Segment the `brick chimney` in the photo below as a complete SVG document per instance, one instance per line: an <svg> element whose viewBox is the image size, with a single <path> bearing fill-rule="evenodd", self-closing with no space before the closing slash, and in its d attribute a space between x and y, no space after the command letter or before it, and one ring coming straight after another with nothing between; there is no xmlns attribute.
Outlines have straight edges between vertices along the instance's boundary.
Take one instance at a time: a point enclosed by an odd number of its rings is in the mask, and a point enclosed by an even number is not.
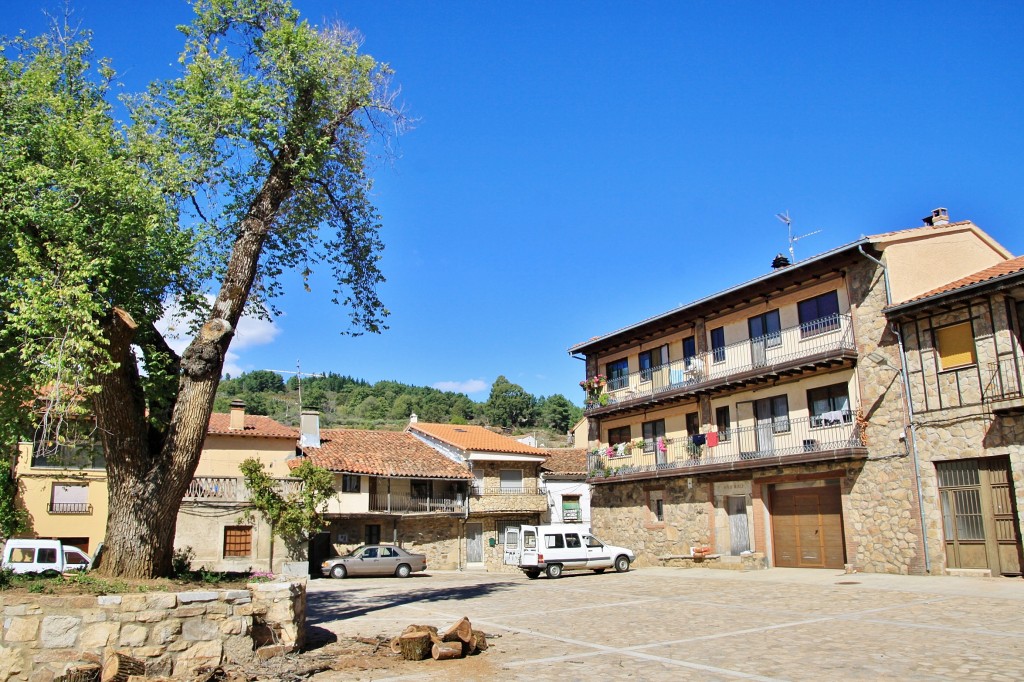
<svg viewBox="0 0 1024 682"><path fill-rule="evenodd" d="M239 399L231 400L230 407L230 413L229 430L243 431L245 427L245 402Z"/></svg>
<svg viewBox="0 0 1024 682"><path fill-rule="evenodd" d="M931 226L943 226L948 224L949 222L948 212L946 208L940 207L932 210L931 215L922 219L925 224Z"/></svg>
<svg viewBox="0 0 1024 682"><path fill-rule="evenodd" d="M300 420L300 445L304 447L318 448L321 446L319 424L319 412L314 410L301 411Z"/></svg>

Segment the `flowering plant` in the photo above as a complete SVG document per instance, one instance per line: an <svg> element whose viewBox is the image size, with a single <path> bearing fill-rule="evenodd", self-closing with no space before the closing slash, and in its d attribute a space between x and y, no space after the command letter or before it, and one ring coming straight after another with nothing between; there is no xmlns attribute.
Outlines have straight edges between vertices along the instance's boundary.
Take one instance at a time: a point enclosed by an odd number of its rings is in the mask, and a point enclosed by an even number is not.
<svg viewBox="0 0 1024 682"><path fill-rule="evenodd" d="M579 382L581 387L588 393L595 393L599 391L607 384L607 379L604 375L598 374L583 381Z"/></svg>
<svg viewBox="0 0 1024 682"><path fill-rule="evenodd" d="M661 453L667 452L667 445L663 437L658 437L656 444L657 450Z"/></svg>
<svg viewBox="0 0 1024 682"><path fill-rule="evenodd" d="M251 571L249 578L249 582L268 582L273 581L275 577L273 573L265 571Z"/></svg>

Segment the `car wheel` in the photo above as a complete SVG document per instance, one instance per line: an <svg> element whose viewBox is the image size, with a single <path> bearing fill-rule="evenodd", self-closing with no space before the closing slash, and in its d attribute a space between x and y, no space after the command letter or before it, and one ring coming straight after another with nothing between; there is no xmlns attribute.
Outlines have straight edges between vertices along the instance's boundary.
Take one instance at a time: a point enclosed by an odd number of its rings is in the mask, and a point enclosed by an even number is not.
<svg viewBox="0 0 1024 682"><path fill-rule="evenodd" d="M558 578L562 575L562 566L559 564L551 564L547 566L546 573L548 577L553 579Z"/></svg>
<svg viewBox="0 0 1024 682"><path fill-rule="evenodd" d="M332 567L330 573L332 577L338 579L344 579L347 575L347 571L343 565L338 564Z"/></svg>
<svg viewBox="0 0 1024 682"><path fill-rule="evenodd" d="M624 555L621 555L616 558L614 566L617 572L625 572L629 570L630 563L628 557Z"/></svg>
<svg viewBox="0 0 1024 682"><path fill-rule="evenodd" d="M594 569L594 573L599 574L600 574L604 573L606 569L602 568L598 569Z"/></svg>
<svg viewBox="0 0 1024 682"><path fill-rule="evenodd" d="M406 564L402 564L397 567L395 575L400 578L405 578L409 577L412 571L410 566Z"/></svg>
<svg viewBox="0 0 1024 682"><path fill-rule="evenodd" d="M540 570L536 569L532 569L530 570L526 570L525 573L528 578L532 580L538 578L540 574Z"/></svg>

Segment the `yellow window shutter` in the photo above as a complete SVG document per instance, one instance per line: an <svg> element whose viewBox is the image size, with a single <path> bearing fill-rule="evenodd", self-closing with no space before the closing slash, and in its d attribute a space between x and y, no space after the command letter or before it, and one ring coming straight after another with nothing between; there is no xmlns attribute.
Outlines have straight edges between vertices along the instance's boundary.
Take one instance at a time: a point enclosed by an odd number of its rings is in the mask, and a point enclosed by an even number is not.
<svg viewBox="0 0 1024 682"><path fill-rule="evenodd" d="M957 367L975 364L976 360L973 335L970 322L965 322L941 328L936 330L936 341L940 359L941 369L945 370Z"/></svg>

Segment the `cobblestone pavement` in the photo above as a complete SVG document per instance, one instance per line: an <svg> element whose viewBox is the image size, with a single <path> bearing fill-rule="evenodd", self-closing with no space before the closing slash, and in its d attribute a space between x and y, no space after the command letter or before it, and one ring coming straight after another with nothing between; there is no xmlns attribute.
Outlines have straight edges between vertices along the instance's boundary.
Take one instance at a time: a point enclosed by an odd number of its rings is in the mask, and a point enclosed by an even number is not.
<svg viewBox="0 0 1024 682"><path fill-rule="evenodd" d="M433 572L404 580L389 578L310 581L308 600L308 625L327 629L341 637L395 635L410 623L445 625L464 615L478 628L497 636L484 656L488 668L441 667L447 662L429 662L412 674L388 679L413 679L646 680L700 679L705 680L1024 680L1024 579L998 578L916 577L789 569L747 572L694 569L641 568L622 574L569 573L557 580L479 573Z"/></svg>

